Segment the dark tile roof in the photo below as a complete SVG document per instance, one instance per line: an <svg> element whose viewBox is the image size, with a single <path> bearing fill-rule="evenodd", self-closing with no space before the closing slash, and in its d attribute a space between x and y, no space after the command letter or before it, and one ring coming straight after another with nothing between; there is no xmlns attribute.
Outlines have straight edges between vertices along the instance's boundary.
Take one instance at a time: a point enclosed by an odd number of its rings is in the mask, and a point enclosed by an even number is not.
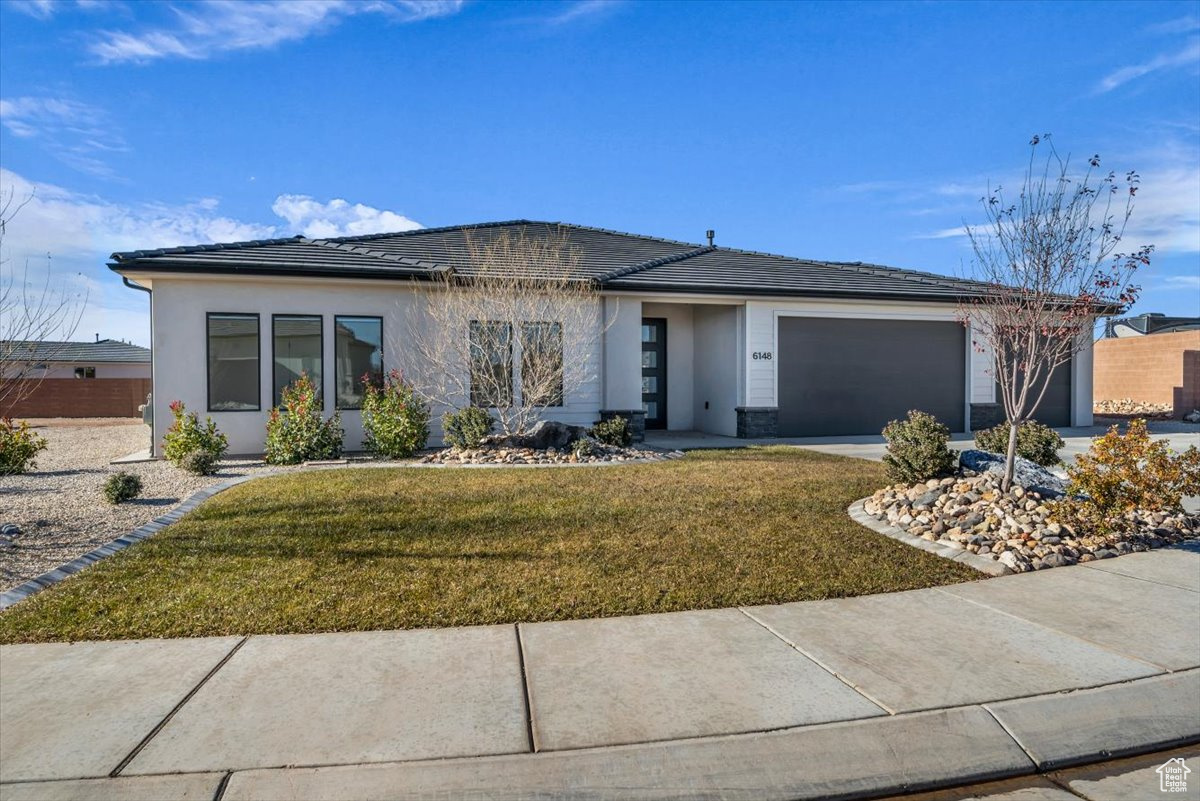
<svg viewBox="0 0 1200 801"><path fill-rule="evenodd" d="M1191 317L1169 316L1159 313L1145 313L1134 317L1109 320L1106 324L1106 337L1110 338L1118 336L1116 329L1126 327L1140 334L1173 333L1200 329L1200 317Z"/></svg>
<svg viewBox="0 0 1200 801"><path fill-rule="evenodd" d="M93 342L55 341L5 341L1 349L8 352L11 345L11 352L15 358L38 362L148 363L151 361L151 351L147 348L110 339Z"/></svg>
<svg viewBox="0 0 1200 801"><path fill-rule="evenodd" d="M578 278L596 281L606 288L645 292L690 292L744 295L863 297L945 301L982 292L984 284L932 274L867 264L813 261L742 250L710 246L556 222L512 221L413 230L408 232L311 240L304 237L114 253L109 267L120 272L144 270L185 273L237 273L261 275L373 277L410 279L430 276L434 270L451 270L469 276L468 238L481 247L506 232L536 237L560 234L579 255Z"/></svg>

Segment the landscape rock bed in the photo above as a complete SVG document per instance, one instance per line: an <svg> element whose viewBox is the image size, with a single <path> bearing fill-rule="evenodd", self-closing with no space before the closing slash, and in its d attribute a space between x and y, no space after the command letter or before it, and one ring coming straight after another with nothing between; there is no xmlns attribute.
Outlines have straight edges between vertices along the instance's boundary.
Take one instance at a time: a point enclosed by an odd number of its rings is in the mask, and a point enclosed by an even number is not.
<svg viewBox="0 0 1200 801"><path fill-rule="evenodd" d="M449 448L422 457L418 462L425 464L465 465L471 464L488 465L553 465L660 461L677 455L657 450L630 447L624 448L595 443L592 455L577 456L570 448L535 449L531 448L493 448L465 449Z"/></svg>
<svg viewBox="0 0 1200 801"><path fill-rule="evenodd" d="M1171 404L1138 401L1127 398L1115 400L1096 400L1093 405L1094 415L1118 417L1170 418L1173 414L1173 408Z"/></svg>
<svg viewBox="0 0 1200 801"><path fill-rule="evenodd" d="M1124 531L1108 535L1084 535L1054 520L1048 498L1014 483L1009 492L1001 492L999 475L964 470L961 475L912 485L898 484L880 490L862 503L866 514L922 539L994 559L1015 573L1068 565L1161 547L1200 535L1200 517L1178 514L1139 512L1126 514Z"/></svg>

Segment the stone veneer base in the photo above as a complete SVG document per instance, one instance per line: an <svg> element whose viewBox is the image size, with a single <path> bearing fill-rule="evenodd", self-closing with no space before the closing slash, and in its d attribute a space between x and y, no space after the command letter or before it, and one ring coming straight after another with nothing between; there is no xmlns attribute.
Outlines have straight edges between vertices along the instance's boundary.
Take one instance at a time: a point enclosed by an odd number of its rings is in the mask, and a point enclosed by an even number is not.
<svg viewBox="0 0 1200 801"><path fill-rule="evenodd" d="M778 407L737 407L735 411L737 416L736 429L736 437L750 439L773 438L778 437Z"/></svg>

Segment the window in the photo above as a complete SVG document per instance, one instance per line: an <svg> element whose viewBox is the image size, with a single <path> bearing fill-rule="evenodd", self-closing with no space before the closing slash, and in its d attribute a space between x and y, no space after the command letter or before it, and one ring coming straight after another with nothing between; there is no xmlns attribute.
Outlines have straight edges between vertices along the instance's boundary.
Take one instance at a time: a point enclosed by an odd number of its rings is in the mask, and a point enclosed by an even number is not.
<svg viewBox="0 0 1200 801"><path fill-rule="evenodd" d="M485 321L471 321L470 326L471 383L470 398L472 406L487 407L506 407L512 404L512 329L509 323Z"/></svg>
<svg viewBox="0 0 1200 801"><path fill-rule="evenodd" d="M259 318L257 314L208 313L207 317L208 405L209 411L255 411L260 409Z"/></svg>
<svg viewBox="0 0 1200 801"><path fill-rule="evenodd" d="M525 405L551 407L560 407L564 405L563 376L563 348L562 325L557 322L527 322L522 324L522 337L521 382Z"/></svg>
<svg viewBox="0 0 1200 801"><path fill-rule="evenodd" d="M282 389L297 380L302 372L306 373L316 389L318 401L323 409L322 354L322 316L302 315L273 315L273 328L274 362L273 374L274 384L273 405L280 405Z"/></svg>
<svg viewBox="0 0 1200 801"><path fill-rule="evenodd" d="M78 379L86 378L89 379L93 379L96 377L95 366L89 366L87 367L76 367L74 370L74 377Z"/></svg>
<svg viewBox="0 0 1200 801"><path fill-rule="evenodd" d="M335 370L336 376L335 391L336 409L360 409L364 390L364 379L377 386L383 383L382 317L335 316Z"/></svg>

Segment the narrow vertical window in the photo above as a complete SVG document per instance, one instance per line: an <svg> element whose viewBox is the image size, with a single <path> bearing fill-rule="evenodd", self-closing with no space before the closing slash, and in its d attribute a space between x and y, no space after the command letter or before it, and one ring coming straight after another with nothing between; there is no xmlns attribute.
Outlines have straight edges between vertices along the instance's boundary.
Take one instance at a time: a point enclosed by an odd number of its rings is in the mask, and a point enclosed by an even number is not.
<svg viewBox="0 0 1200 801"><path fill-rule="evenodd" d="M257 314L208 313L207 318L208 411L255 411L260 409L260 367L259 318Z"/></svg>
<svg viewBox="0 0 1200 801"><path fill-rule="evenodd" d="M335 316L335 380L336 408L350 410L361 408L365 384L370 383L378 386L383 384L383 350L382 317Z"/></svg>
<svg viewBox="0 0 1200 801"><path fill-rule="evenodd" d="M557 322L527 322L522 324L521 345L521 387L525 405L548 407L560 407L564 405L563 372L563 348L562 325Z"/></svg>
<svg viewBox="0 0 1200 801"><path fill-rule="evenodd" d="M513 396L512 375L512 328L509 323L486 321L471 321L470 326L471 382L471 405L482 407L506 407L511 405Z"/></svg>
<svg viewBox="0 0 1200 801"><path fill-rule="evenodd" d="M323 343L321 316L308 315L273 315L274 382L273 405L279 405L283 388L297 380L302 372L307 374L317 391L317 396L323 409L322 353Z"/></svg>

